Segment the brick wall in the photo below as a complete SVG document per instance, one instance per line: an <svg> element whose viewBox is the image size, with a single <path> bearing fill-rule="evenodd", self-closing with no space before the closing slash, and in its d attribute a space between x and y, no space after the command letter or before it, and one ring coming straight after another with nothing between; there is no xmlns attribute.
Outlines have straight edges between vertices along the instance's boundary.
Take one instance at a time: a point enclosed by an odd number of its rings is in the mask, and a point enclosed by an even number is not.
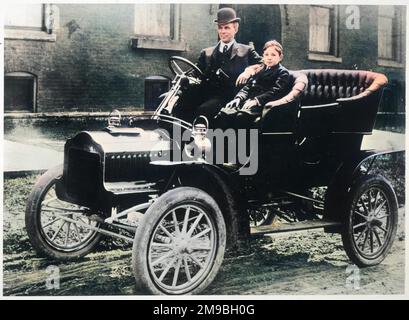
<svg viewBox="0 0 409 320"><path fill-rule="evenodd" d="M283 19L283 25L282 30L283 36L282 40L285 52L285 64L294 69L319 68L337 68L354 69L354 68L384 72L393 75L404 74L404 68L383 68L377 64L377 44L378 40L377 35L377 24L378 6L359 6L360 12L360 29L348 29L345 22L347 17L345 12L346 6L339 6L339 55L342 59L342 63L308 60L309 30L309 6L297 5L286 5L281 7Z"/></svg>
<svg viewBox="0 0 409 320"><path fill-rule="evenodd" d="M388 78L393 95L393 105L385 106L381 106L381 110L397 112L405 112L405 59L402 67L385 67L378 64L378 36L377 32L378 28L378 6L359 6L360 14L360 29L348 29L346 25L346 6L339 6L339 55L342 59L342 63L335 62L313 61L308 59L309 33L305 31L309 29L309 6L299 5L285 5L281 6L282 14L282 41L285 53L283 64L291 69L325 68L346 69L354 69L371 70L377 72L384 73ZM404 18L403 25L403 45L402 52L406 52L405 44L406 42L406 22ZM400 115L398 119L392 120L397 122L397 126L404 125L404 115ZM399 6L398 10L406 10L405 6ZM381 122L383 117L378 117ZM389 117L385 122L390 121ZM406 13L402 16L406 17Z"/></svg>
<svg viewBox="0 0 409 320"><path fill-rule="evenodd" d="M10 40L5 40L5 72L23 71L35 74L38 78L38 111L83 110L92 111L109 110L113 108L134 109L142 107L144 98L144 78L153 75L171 75L167 65L168 58L172 55L181 55L195 61L201 49L214 44L217 39L216 28L213 22L218 6L217 4L181 4L180 34L182 39L187 42L189 48L186 52L182 52L148 49L132 49L128 43L133 35L134 19L134 6L130 4L100 4L90 5L72 4L68 5L58 4L59 12L59 28L56 32L57 40L53 42ZM377 6L359 6L361 19L359 31L346 29L346 6L339 6L340 21L339 26L339 55L342 59L342 63L308 60L308 51L309 7L301 5L280 5L281 21L274 22L270 27L281 31L281 39L285 52L284 65L291 69L322 68L359 69L372 70L385 73L391 82L396 81L401 89L397 100L401 111L405 110L404 101L404 68L380 67L377 62ZM258 20L267 22L274 11L277 20L277 10L263 12L256 10ZM251 22L254 17L245 17L246 12L254 12L247 8L241 12L244 21ZM261 36L256 31L254 37Z"/></svg>
<svg viewBox="0 0 409 320"><path fill-rule="evenodd" d="M182 5L181 36L189 45L189 50L185 52L143 49L132 49L129 44L133 35L134 21L134 6L127 4L105 5L84 5L76 4L68 5L58 4L59 14L59 28L55 31L57 40L53 42L18 40L5 40L5 73L20 71L36 74L38 81L37 111L92 110L109 110L113 108L131 109L143 107L144 91L144 78L153 75L164 75L171 76L167 63L168 59L171 55L183 55L196 60L201 47L211 45L217 38L213 21L216 11L211 4Z"/></svg>

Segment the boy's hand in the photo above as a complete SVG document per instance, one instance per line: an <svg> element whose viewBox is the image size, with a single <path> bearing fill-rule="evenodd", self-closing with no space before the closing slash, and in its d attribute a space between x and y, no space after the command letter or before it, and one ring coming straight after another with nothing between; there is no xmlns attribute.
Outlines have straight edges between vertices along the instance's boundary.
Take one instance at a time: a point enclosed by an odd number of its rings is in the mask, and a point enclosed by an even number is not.
<svg viewBox="0 0 409 320"><path fill-rule="evenodd" d="M242 108L243 111L249 111L254 107L259 105L257 101L258 100L252 99L251 100L247 100L244 104Z"/></svg>
<svg viewBox="0 0 409 320"><path fill-rule="evenodd" d="M226 104L225 108L228 109L233 109L238 107L241 101L239 98L237 98L233 100Z"/></svg>

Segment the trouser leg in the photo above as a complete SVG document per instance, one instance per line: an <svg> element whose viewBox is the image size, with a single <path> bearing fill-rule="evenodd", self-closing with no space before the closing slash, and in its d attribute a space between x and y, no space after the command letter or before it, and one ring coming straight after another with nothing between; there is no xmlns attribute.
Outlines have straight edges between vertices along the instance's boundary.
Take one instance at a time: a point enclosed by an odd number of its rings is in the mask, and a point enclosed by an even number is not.
<svg viewBox="0 0 409 320"><path fill-rule="evenodd" d="M203 103L198 107L196 112L196 116L202 115L206 116L210 124L210 122L214 122L213 120L215 116L219 113L220 109L225 106L225 99L219 97L215 97L208 100Z"/></svg>
<svg viewBox="0 0 409 320"><path fill-rule="evenodd" d="M256 118L260 116L257 114L251 114L244 112L238 112L235 120L237 130L238 129L249 129L254 128Z"/></svg>

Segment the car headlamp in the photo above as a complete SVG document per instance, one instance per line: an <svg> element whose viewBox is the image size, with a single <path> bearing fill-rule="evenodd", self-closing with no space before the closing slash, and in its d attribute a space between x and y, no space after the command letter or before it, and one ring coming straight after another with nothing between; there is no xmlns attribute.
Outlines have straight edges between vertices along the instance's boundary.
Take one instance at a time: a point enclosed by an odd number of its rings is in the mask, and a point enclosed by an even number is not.
<svg viewBox="0 0 409 320"><path fill-rule="evenodd" d="M108 121L108 126L111 127L117 127L121 125L121 116L120 112L116 109L109 114Z"/></svg>

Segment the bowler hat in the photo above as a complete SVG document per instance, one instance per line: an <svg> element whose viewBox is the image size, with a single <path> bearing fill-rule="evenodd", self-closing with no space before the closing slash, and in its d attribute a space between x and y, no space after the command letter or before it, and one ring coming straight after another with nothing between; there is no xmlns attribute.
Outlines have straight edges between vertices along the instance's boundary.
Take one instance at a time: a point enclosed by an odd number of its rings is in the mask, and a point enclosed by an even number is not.
<svg viewBox="0 0 409 320"><path fill-rule="evenodd" d="M225 24L235 22L239 22L240 20L241 19L237 17L236 14L235 10L231 8L226 7L218 10L217 15L217 19L214 20L215 23L221 24Z"/></svg>

